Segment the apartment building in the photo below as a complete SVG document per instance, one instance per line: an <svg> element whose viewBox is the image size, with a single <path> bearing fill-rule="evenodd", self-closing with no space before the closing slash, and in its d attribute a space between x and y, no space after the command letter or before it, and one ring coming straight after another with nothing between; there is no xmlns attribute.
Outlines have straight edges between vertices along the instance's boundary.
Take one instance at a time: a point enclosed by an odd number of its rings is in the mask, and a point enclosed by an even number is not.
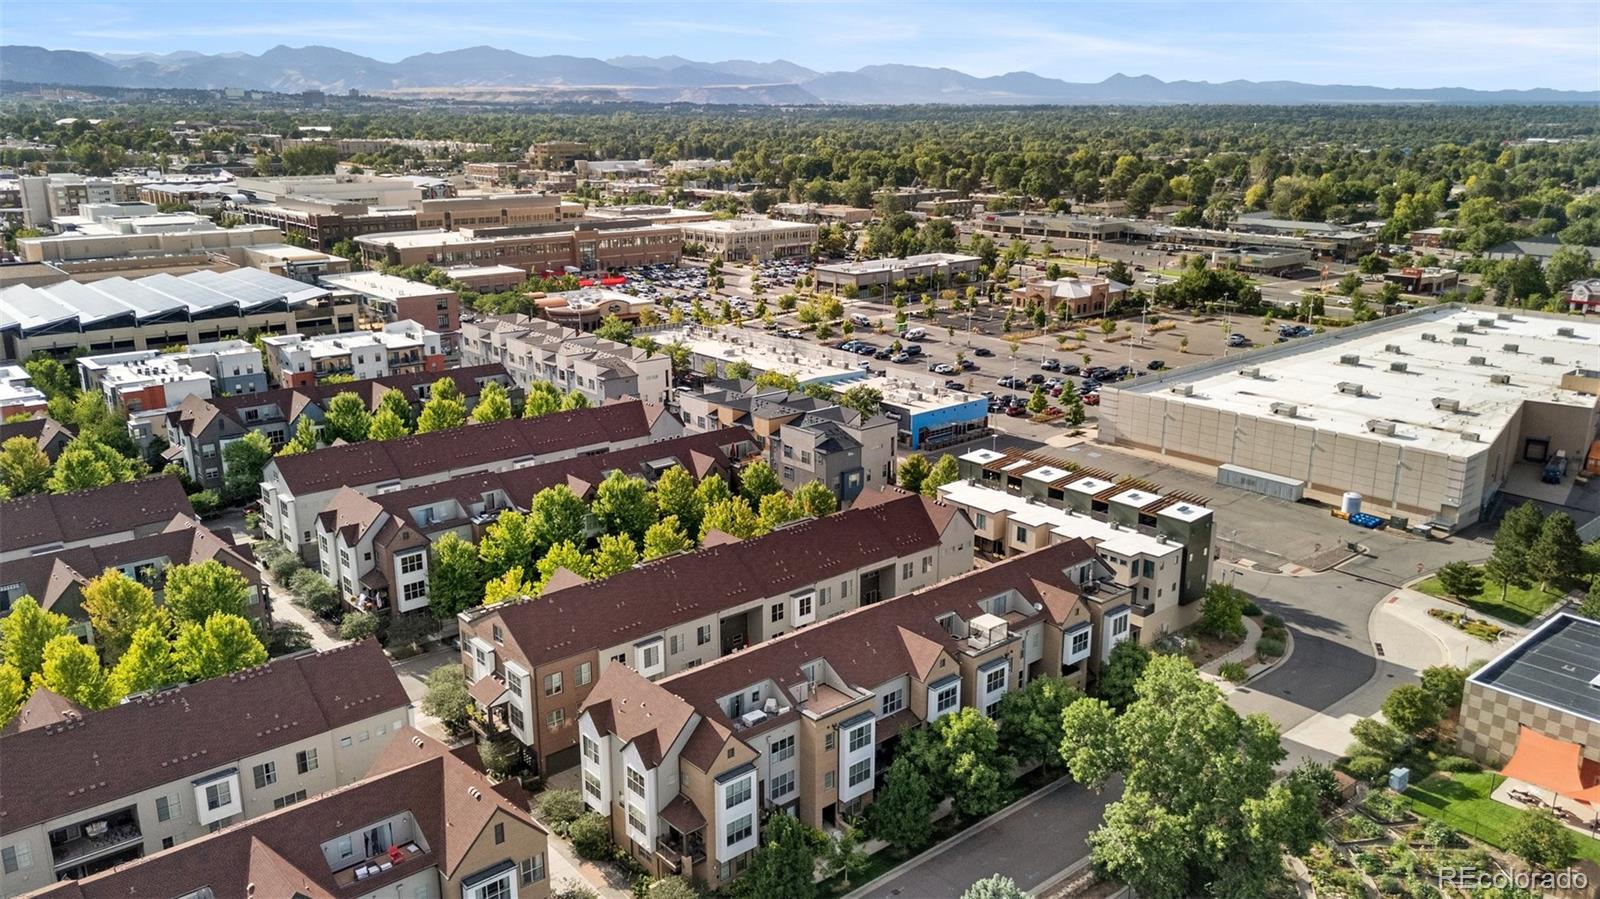
<svg viewBox="0 0 1600 899"><path fill-rule="evenodd" d="M364 271L322 275L317 282L337 293L343 292L357 296L363 319L386 324L408 321L427 329L445 333L457 332L460 327L460 297L454 290L377 272Z"/></svg>
<svg viewBox="0 0 1600 899"><path fill-rule="evenodd" d="M728 261L756 261L782 258L809 257L815 245L819 229L814 224L761 217L746 216L735 219L683 223L682 228L684 242L701 245L701 255L709 258L719 256Z"/></svg>
<svg viewBox="0 0 1600 899"><path fill-rule="evenodd" d="M153 692L101 711L86 711L45 690L36 690L0 739L6 774L5 815L0 821L0 859L4 859L3 893L10 897L44 887L61 878L81 878L205 837L234 823L259 817L361 779L393 737L410 723L409 699L377 641L368 640L316 654L287 657L233 675Z"/></svg>
<svg viewBox="0 0 1600 899"><path fill-rule="evenodd" d="M46 412L48 401L43 392L32 384L32 377L22 365L0 365L0 420L20 415L28 415Z"/></svg>
<svg viewBox="0 0 1600 899"><path fill-rule="evenodd" d="M965 707L993 716L1003 696L1040 676L1066 674L1081 681L1086 663L1100 664L1127 635L1125 613L1089 600L1102 572L1089 546L1075 541L1054 546L805 626L782 637L655 681L627 665L608 665L579 709L580 761L584 804L611 819L614 840L655 875L684 874L719 888L744 871L761 839L761 822L767 814L791 814L813 827L836 828L871 804L900 734Z"/></svg>
<svg viewBox="0 0 1600 899"><path fill-rule="evenodd" d="M470 162L465 164L464 173L467 180L479 188L516 187L520 185L527 170L524 166L518 163L496 162Z"/></svg>
<svg viewBox="0 0 1600 899"><path fill-rule="evenodd" d="M533 496L547 488L564 484L586 502L592 501L596 488L614 471L653 482L669 468L681 467L698 479L719 478L731 485L736 464L752 449L750 434L742 428L681 436L638 446L501 471L489 472L368 496L348 487L337 492L316 520L316 566L354 609L399 615L427 607L430 545L447 532L475 543L504 510L526 511Z"/></svg>
<svg viewBox="0 0 1600 899"><path fill-rule="evenodd" d="M632 396L652 403L665 404L672 385L671 357L664 353L652 354L638 347L566 328L551 321L518 314L506 316L491 316L463 324L461 332L461 357L464 365L502 364L517 385L525 390L534 382L547 382L563 390L578 391L595 404Z"/></svg>
<svg viewBox="0 0 1600 899"><path fill-rule="evenodd" d="M176 476L164 475L63 494L34 494L0 502L0 558L0 564L35 554L145 536L162 531L175 516L196 514Z"/></svg>
<svg viewBox="0 0 1600 899"><path fill-rule="evenodd" d="M921 278L953 285L963 278L975 280L980 277L981 259L975 256L947 253L929 253L910 256L900 259L881 259L834 263L815 266L814 274L818 288L837 291L847 288L858 290L889 285L902 281Z"/></svg>
<svg viewBox="0 0 1600 899"><path fill-rule="evenodd" d="M134 182L71 174L59 173L47 175L23 175L18 179L23 213L23 224L28 227L42 229L50 226L56 217L78 215L80 205L88 203L116 203L137 201L138 187Z"/></svg>
<svg viewBox="0 0 1600 899"><path fill-rule="evenodd" d="M447 231L474 228L509 228L547 224L582 218L585 209L581 203L565 202L560 196L531 193L499 193L474 196L426 199L417 203L416 230L442 229Z"/></svg>
<svg viewBox="0 0 1600 899"><path fill-rule="evenodd" d="M309 560L313 557L316 519L339 490L346 486L368 495L451 479L480 472L501 470L633 446L679 434L683 429L662 407L634 401L538 417L477 424L398 439L328 447L304 454L274 458L265 468L262 485L262 526L265 534Z"/></svg>
<svg viewBox="0 0 1600 899"><path fill-rule="evenodd" d="M1011 290L1011 305L1018 309L1038 304L1054 319L1063 305L1067 308L1067 318L1102 317L1128 292L1128 286L1100 276L1082 276L1052 280L1040 279L1029 282Z"/></svg>
<svg viewBox="0 0 1600 899"><path fill-rule="evenodd" d="M359 380L378 378L389 375L422 372L442 373L446 367L442 334L410 319L386 323L380 330L319 335L291 334L263 338L269 371L274 381L284 387L306 387L335 375L347 375Z"/></svg>
<svg viewBox="0 0 1600 899"><path fill-rule="evenodd" d="M225 395L262 392L267 389L267 379L259 351L249 342L237 339L189 345L175 351L161 352L146 350L81 357L77 359L80 387L85 390L106 390L107 382L127 384L137 382L137 378L124 371L118 371L120 367L156 363L162 360L174 362L189 370L207 376L214 387L214 395ZM108 394L108 401L115 405L117 399ZM146 408L157 408L146 403Z"/></svg>
<svg viewBox="0 0 1600 899"><path fill-rule="evenodd" d="M0 617L8 613L12 604L23 596L32 596L42 608L67 616L75 633L88 643L95 640L82 604L85 584L112 568L152 589L161 601L167 567L216 560L241 573L251 588L245 608L248 617L264 623L269 619L269 600L249 547L235 545L230 531L214 532L190 516L177 515L159 532L140 537L106 540L72 548L38 553L6 561L0 571Z"/></svg>
<svg viewBox="0 0 1600 899"><path fill-rule="evenodd" d="M648 679L666 677L775 638L807 624L939 582L971 569L971 525L955 509L890 487L858 501L854 508L821 519L805 520L746 541L714 536L700 551L659 559L602 580L587 583L571 577L549 588L535 601L511 602L469 610L459 617L462 655L474 701L499 727L507 729L521 742L538 770L559 770L576 762L578 712L596 680L609 668L629 666Z"/></svg>
<svg viewBox="0 0 1600 899"><path fill-rule="evenodd" d="M368 236L357 239L366 267L375 268L380 264L411 265L503 264L516 266L531 274L596 271L659 263L676 263L681 254L683 232L679 226L655 224L632 219L585 219L544 224L502 228L467 228L454 231L422 231Z"/></svg>
<svg viewBox="0 0 1600 899"><path fill-rule="evenodd" d="M532 144L527 151L526 157L532 168L550 170L564 170L573 168L575 162L589 155L591 151L586 144L572 141L546 141Z"/></svg>
<svg viewBox="0 0 1600 899"><path fill-rule="evenodd" d="M550 894L546 832L528 815L526 795L513 785L495 784L441 744L408 726L393 734L365 777L343 788L316 795L153 856L30 894L34 899L108 899L148 895L198 897L405 897L409 899L543 899Z"/></svg>
<svg viewBox="0 0 1600 899"><path fill-rule="evenodd" d="M182 463L192 479L208 488L221 488L226 472L222 451L227 445L251 432L263 433L276 450L294 435L302 415L320 423L328 402L339 393L352 393L362 399L369 412L376 410L387 392L400 391L415 416L438 380L447 377L457 386L469 411L474 407L484 385L494 381L516 396L518 390L502 366L495 364L435 372L415 372L337 384L310 384L252 393L218 396L207 399L187 397L167 412L160 426L174 458Z"/></svg>

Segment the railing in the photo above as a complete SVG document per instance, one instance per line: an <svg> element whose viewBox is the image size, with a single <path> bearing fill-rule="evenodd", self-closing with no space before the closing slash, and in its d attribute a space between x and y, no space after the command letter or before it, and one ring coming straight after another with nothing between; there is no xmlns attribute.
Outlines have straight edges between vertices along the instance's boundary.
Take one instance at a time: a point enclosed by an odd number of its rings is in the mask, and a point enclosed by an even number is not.
<svg viewBox="0 0 1600 899"><path fill-rule="evenodd" d="M96 837L83 837L52 847L55 867L59 868L97 856L118 850L142 842L142 834L138 825L130 823L111 828L106 833Z"/></svg>

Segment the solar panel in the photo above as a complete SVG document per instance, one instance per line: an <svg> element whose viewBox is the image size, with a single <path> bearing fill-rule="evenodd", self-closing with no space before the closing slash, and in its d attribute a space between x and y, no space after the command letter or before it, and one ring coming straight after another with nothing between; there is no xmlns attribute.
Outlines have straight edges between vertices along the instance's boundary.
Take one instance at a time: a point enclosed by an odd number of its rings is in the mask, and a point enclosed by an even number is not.
<svg viewBox="0 0 1600 899"><path fill-rule="evenodd" d="M77 310L79 319L82 323L90 323L132 314L132 310L113 296L95 289L91 286L70 281L66 281L44 288L66 307Z"/></svg>
<svg viewBox="0 0 1600 899"><path fill-rule="evenodd" d="M155 318L177 311L186 310L186 306L174 298L151 289L143 285L142 281L133 281L120 277L114 277L94 283L95 289L108 293L134 310L141 320Z"/></svg>
<svg viewBox="0 0 1600 899"><path fill-rule="evenodd" d="M18 326L26 331L76 319L76 312L45 292L25 285L18 285L0 291L0 322Z"/></svg>

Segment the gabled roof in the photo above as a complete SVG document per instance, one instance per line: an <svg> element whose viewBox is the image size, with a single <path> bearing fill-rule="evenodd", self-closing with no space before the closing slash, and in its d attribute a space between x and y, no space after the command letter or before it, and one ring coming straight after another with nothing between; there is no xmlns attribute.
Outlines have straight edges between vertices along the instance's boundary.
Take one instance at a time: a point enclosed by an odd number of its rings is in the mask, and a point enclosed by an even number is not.
<svg viewBox="0 0 1600 899"><path fill-rule="evenodd" d="M18 421L0 423L0 444L14 437L23 436L33 440L40 449L48 451L48 447L58 439L70 440L75 435L70 428L46 416L40 416Z"/></svg>
<svg viewBox="0 0 1600 899"><path fill-rule="evenodd" d="M194 511L177 478L169 474L63 494L34 494L0 503L0 551L16 551L58 542L67 543L113 533L158 525L178 515L194 516Z"/></svg>
<svg viewBox="0 0 1600 899"><path fill-rule="evenodd" d="M646 766L654 767L659 764L666 751L694 720L695 712L686 702L643 677L627 665L607 666L579 711L590 713L596 727L601 733L613 735L624 745L634 744Z"/></svg>
<svg viewBox="0 0 1600 899"><path fill-rule="evenodd" d="M377 641L367 640L317 654L281 658L247 671L162 691L83 716L79 721L0 735L0 832L11 832L120 797L212 770L235 760L303 739L392 709L401 718L410 701Z"/></svg>
<svg viewBox="0 0 1600 899"><path fill-rule="evenodd" d="M41 687L34 690L10 722L0 729L0 735L44 727L54 724L66 724L80 719L88 712L82 706L46 688Z"/></svg>

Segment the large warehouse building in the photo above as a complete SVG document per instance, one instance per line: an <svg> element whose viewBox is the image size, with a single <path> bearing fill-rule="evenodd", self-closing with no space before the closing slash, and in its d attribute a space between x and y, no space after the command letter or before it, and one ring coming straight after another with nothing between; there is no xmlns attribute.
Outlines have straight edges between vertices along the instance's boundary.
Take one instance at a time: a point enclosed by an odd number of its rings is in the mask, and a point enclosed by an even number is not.
<svg viewBox="0 0 1600 899"><path fill-rule="evenodd" d="M1510 478L1520 488L1538 489L1544 462L1562 451L1572 462L1562 485L1569 487L1596 433L1600 370L1600 324L1567 317L1450 304L1224 358L1102 391L1099 437L1102 441L1274 478L1333 500L1349 490L1363 495L1367 507L1454 529L1475 523Z"/></svg>

